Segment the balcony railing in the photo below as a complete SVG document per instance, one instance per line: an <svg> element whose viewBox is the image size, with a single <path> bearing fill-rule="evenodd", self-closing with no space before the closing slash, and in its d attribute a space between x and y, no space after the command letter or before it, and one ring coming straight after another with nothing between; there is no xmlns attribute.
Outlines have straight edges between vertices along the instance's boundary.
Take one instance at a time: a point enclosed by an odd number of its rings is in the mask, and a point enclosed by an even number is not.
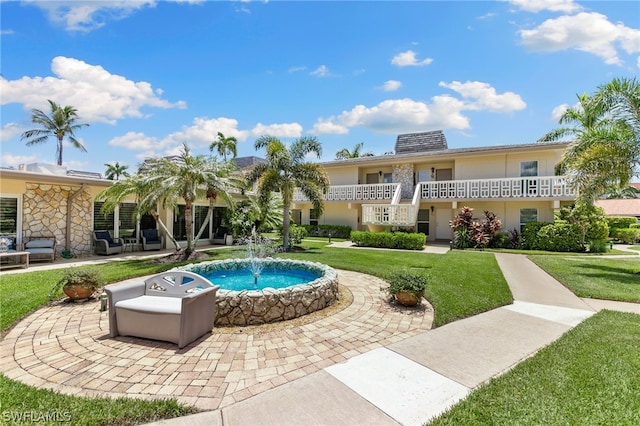
<svg viewBox="0 0 640 426"><path fill-rule="evenodd" d="M575 192L568 185L565 177L554 176L552 177L530 177L462 180L427 182L420 182L421 190L421 199L438 200L510 198L560 198L564 197L571 198L575 196Z"/></svg>
<svg viewBox="0 0 640 426"><path fill-rule="evenodd" d="M396 191L400 184L396 183L386 183L382 184L341 185L330 186L324 198L325 201L375 201L392 200ZM294 202L300 202L309 201L307 197L298 189L296 189L293 199Z"/></svg>
<svg viewBox="0 0 640 426"><path fill-rule="evenodd" d="M417 207L411 204L367 204L362 206L362 224L397 226L411 226L415 225L417 213Z"/></svg>

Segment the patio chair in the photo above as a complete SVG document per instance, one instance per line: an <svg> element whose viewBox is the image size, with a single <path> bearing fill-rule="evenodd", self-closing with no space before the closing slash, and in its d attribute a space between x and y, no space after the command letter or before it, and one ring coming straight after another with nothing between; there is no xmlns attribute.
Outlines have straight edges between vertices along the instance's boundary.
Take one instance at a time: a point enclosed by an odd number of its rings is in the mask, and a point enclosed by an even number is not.
<svg viewBox="0 0 640 426"><path fill-rule="evenodd" d="M226 242L226 238L228 231L227 227L222 226L217 228L215 233L212 239L212 243L215 244L223 244L223 246Z"/></svg>
<svg viewBox="0 0 640 426"><path fill-rule="evenodd" d="M151 250L161 250L163 247L163 237L160 236L157 229L147 229L141 231L142 235L142 243L144 251Z"/></svg>
<svg viewBox="0 0 640 426"><path fill-rule="evenodd" d="M99 255L107 255L119 253L122 253L124 246L122 240L119 238L113 239L108 231L93 231L92 235L95 249L95 253Z"/></svg>

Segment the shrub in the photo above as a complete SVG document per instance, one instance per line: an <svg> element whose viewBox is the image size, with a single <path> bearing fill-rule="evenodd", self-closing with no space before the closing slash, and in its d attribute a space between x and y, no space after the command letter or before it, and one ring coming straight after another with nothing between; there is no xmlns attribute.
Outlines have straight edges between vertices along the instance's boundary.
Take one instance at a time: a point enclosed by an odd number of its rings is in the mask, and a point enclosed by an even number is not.
<svg viewBox="0 0 640 426"><path fill-rule="evenodd" d="M382 287L381 290L386 292L389 296L393 298L395 294L402 291L414 294L419 297L419 301L423 297L427 287L428 279L426 274L406 269L393 271L385 277L385 281L388 283L388 287Z"/></svg>
<svg viewBox="0 0 640 426"><path fill-rule="evenodd" d="M504 232L500 232L495 234L493 238L489 241L488 247L495 248L511 248L511 239L509 234Z"/></svg>
<svg viewBox="0 0 640 426"><path fill-rule="evenodd" d="M307 236L307 231L303 226L299 226L292 223L289 228L289 235L290 243L295 245L301 243L303 239Z"/></svg>
<svg viewBox="0 0 640 426"><path fill-rule="evenodd" d="M352 231L350 237L352 242L359 246L366 247L391 248L417 250L421 250L426 242L426 235L422 233L384 232Z"/></svg>
<svg viewBox="0 0 640 426"><path fill-rule="evenodd" d="M560 252L580 252L584 251L582 232L579 226L575 224L563 223L547 224L541 228L537 234L538 239L537 244L541 250Z"/></svg>
<svg viewBox="0 0 640 426"><path fill-rule="evenodd" d="M334 238L338 238L349 239L352 229L350 226L340 225L303 225L307 232L309 236L326 237L330 235Z"/></svg>
<svg viewBox="0 0 640 426"><path fill-rule="evenodd" d="M594 253L605 253L608 251L609 243L606 239L602 239L600 240L592 240L589 245L589 252Z"/></svg>
<svg viewBox="0 0 640 426"><path fill-rule="evenodd" d="M634 228L629 228L625 229L616 229L616 238L622 242L626 244L633 244L637 241L640 241L640 229Z"/></svg>
<svg viewBox="0 0 640 426"><path fill-rule="evenodd" d="M500 230L502 225L500 220L496 217L494 213L488 211L484 211L485 219L481 222L473 219L473 209L465 206L460 211L456 217L449 223L454 232L454 246L459 249L464 249L472 246L476 248L484 248L488 246L490 242Z"/></svg>
<svg viewBox="0 0 640 426"><path fill-rule="evenodd" d="M611 233L614 229L625 228L629 228L632 224L637 224L637 220L635 217L617 216L607 216L606 219ZM612 236L614 235L609 235Z"/></svg>
<svg viewBox="0 0 640 426"><path fill-rule="evenodd" d="M521 248L527 250L537 250L541 249L538 240L538 231L545 226L552 224L548 222L530 222L525 224L525 225L520 236Z"/></svg>
<svg viewBox="0 0 640 426"><path fill-rule="evenodd" d="M629 228L634 229L640 229L640 223L634 223L636 224L631 224Z"/></svg>

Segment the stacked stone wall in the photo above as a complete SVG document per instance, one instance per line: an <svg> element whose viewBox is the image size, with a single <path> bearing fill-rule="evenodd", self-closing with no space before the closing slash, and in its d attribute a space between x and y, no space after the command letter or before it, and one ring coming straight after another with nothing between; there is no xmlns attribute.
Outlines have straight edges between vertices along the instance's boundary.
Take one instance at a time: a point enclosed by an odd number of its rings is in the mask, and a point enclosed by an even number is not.
<svg viewBox="0 0 640 426"><path fill-rule="evenodd" d="M406 164L393 164L393 176L392 178L394 183L401 183L401 199L410 199L413 197L414 189L414 170L412 164L404 163Z"/></svg>
<svg viewBox="0 0 640 426"><path fill-rule="evenodd" d="M92 199L88 190L79 186L33 183L27 183L23 201L23 240L40 236L50 237L54 236L57 242L57 257L66 248L67 222L67 206L69 198L80 190L80 193L73 199L71 207L70 249L74 255L79 256L91 254Z"/></svg>

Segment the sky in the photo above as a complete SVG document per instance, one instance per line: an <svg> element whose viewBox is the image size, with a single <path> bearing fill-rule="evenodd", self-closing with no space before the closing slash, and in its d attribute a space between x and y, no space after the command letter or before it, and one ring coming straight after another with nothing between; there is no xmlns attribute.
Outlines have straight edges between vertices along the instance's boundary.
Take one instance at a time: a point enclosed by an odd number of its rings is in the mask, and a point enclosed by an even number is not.
<svg viewBox="0 0 640 426"><path fill-rule="evenodd" d="M76 132L76 138L86 147L86 154L64 142L63 165L69 169L105 173L106 165L117 162L134 171L145 158L177 154L185 143L193 154L212 155L209 147L219 132L238 139L238 156L264 156L264 151L254 149L255 140L262 135L275 136L287 144L301 137L315 136L322 145L322 161L332 161L337 151L363 143L363 151L379 155L393 150L398 134L437 130L444 130L450 149L531 143L558 126L558 118L566 108L576 105L579 93L591 94L614 78L635 78L640 72L640 7L637 1L515 0L503 1L210 1L188 0L66 1L0 0L0 166L9 167L27 163L56 163L56 139L28 147L21 133L38 127L30 122L33 108L50 113L47 100L76 108L80 124L90 124Z"/></svg>

